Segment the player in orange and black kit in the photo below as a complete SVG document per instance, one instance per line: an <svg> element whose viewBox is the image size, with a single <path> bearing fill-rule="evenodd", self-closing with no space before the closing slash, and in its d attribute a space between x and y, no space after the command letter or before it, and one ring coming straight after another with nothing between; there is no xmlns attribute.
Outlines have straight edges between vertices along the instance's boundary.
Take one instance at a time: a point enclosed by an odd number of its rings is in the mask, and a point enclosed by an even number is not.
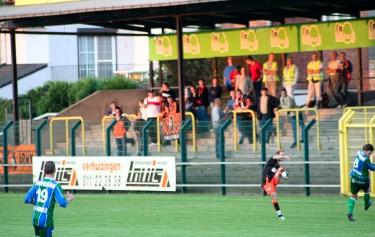
<svg viewBox="0 0 375 237"><path fill-rule="evenodd" d="M278 152L268 160L265 166L263 171L262 182L262 186L265 192L271 197L273 205L280 220L285 220L285 218L282 214L278 203L277 196L276 187L277 185L280 181L280 176L284 177L286 180L288 177L288 171L281 167L279 161L284 160L290 160L290 157L286 156L284 152L285 151L278 151Z"/></svg>

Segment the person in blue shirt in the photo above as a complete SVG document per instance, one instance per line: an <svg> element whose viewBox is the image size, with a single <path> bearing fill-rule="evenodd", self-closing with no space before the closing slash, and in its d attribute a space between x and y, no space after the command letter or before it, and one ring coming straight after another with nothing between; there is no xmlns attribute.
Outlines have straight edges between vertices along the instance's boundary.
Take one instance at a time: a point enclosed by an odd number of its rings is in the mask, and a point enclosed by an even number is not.
<svg viewBox="0 0 375 237"><path fill-rule="evenodd" d="M235 70L237 65L235 64L233 64L233 56L232 58L231 56L227 58L228 65L225 68L223 74L223 85L226 86L228 92L233 89L232 86L230 78L231 72Z"/></svg>
<svg viewBox="0 0 375 237"><path fill-rule="evenodd" d="M55 163L52 161L47 161L44 166L44 170L45 176L43 180L40 180L34 183L33 187L29 190L24 200L26 204L33 204L34 206L32 214L32 223L34 227L36 236L47 237L51 237L54 229L54 220L53 216L54 208L56 201L58 202L61 207L66 207L69 202L73 200L73 194L67 192L67 199L64 197L62 188L61 188L60 184L55 181L54 178L56 171Z"/></svg>
<svg viewBox="0 0 375 237"><path fill-rule="evenodd" d="M353 210L357 199L357 195L360 190L364 190L364 203L365 205L363 209L368 210L372 203L369 192L370 188L370 183L369 170L374 171L375 169L375 164L371 163L370 159L372 154L373 154L374 148L372 144L365 144L362 149L356 153L355 159L353 164L353 168L350 172L351 180L350 178L351 186L351 191L352 195L348 200L348 212L347 214L349 221L356 221L353 217Z"/></svg>

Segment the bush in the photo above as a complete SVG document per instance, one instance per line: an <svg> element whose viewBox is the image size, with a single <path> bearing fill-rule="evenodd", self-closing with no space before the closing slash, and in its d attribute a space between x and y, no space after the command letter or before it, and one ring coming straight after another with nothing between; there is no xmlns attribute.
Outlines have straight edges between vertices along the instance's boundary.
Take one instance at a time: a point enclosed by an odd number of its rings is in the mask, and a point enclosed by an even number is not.
<svg viewBox="0 0 375 237"><path fill-rule="evenodd" d="M47 82L49 88L47 92L45 97L40 98L40 99L37 103L36 109L37 113L37 115L41 115L45 113L52 112L58 112L66 108L70 105L68 99L68 95L70 87L70 84L66 82Z"/></svg>
<svg viewBox="0 0 375 237"><path fill-rule="evenodd" d="M73 83L70 83L58 81L56 82L50 81L46 83L41 87L34 88L25 94L19 96L19 99L29 99L31 103L32 116L33 118L49 112L59 112L74 104L98 90L109 90L132 89L137 88L137 84L129 79L121 77L116 77L105 79L85 78ZM0 98L0 122L5 121L5 108L12 105L12 100L9 100ZM28 111L21 111L19 112L27 114Z"/></svg>
<svg viewBox="0 0 375 237"><path fill-rule="evenodd" d="M100 80L98 84L98 89L101 90L110 90L129 89L135 89L137 88L137 84L134 82L126 78L122 77L114 77L104 80Z"/></svg>
<svg viewBox="0 0 375 237"><path fill-rule="evenodd" d="M97 91L97 86L98 82L96 79L92 78L86 78L78 81L72 84L70 89L68 93L68 97L69 105L75 104L77 102Z"/></svg>
<svg viewBox="0 0 375 237"><path fill-rule="evenodd" d="M6 116L5 111L7 107L12 106L12 100L8 99L0 98L0 123L5 122L6 120Z"/></svg>

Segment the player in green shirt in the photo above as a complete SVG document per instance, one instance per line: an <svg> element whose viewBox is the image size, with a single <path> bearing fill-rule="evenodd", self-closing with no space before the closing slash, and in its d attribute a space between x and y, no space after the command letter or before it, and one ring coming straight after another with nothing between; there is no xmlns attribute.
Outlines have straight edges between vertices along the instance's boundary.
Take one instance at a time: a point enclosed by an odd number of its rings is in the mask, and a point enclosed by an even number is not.
<svg viewBox="0 0 375 237"><path fill-rule="evenodd" d="M63 196L63 191L59 183L57 183L54 179L56 171L55 163L52 161L47 161L44 166L45 176L43 180L40 180L34 183L33 187L29 190L25 198L25 203L34 205L32 216L32 223L34 227L36 236L47 237L52 237L53 232L54 228L54 220L53 216L54 208L56 201L58 202L60 206L65 207L67 206L69 202L73 200L73 194L67 192L67 199Z"/></svg>
<svg viewBox="0 0 375 237"><path fill-rule="evenodd" d="M369 144L363 145L363 149L357 152L354 161L353 168L350 172L351 180L351 190L352 196L348 200L348 212L347 214L349 221L356 221L353 217L353 210L357 199L357 195L360 190L362 190L365 192L364 197L365 206L365 210L368 210L372 203L369 192L370 186L369 170L374 171L375 169L375 164L371 164L370 158L374 150L373 145Z"/></svg>

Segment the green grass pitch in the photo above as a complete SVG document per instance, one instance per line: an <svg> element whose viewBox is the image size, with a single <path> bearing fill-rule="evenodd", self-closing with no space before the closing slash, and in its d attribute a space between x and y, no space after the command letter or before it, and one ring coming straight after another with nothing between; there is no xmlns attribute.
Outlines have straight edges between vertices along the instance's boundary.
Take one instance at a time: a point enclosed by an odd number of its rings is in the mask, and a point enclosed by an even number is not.
<svg viewBox="0 0 375 237"><path fill-rule="evenodd" d="M375 206L364 212L362 197L358 199L354 214L357 222L349 222L346 216L347 204L347 197L320 197L286 196L280 195L279 204L287 220L282 221L277 218L269 197L257 196L226 196L212 195L148 193L144 194L78 194L75 199L66 209L56 206L55 211L55 227L54 236L63 237L81 236L79 237L102 236L118 237L127 236L173 236L180 237L187 236L222 237L243 236L315 236L374 236ZM31 222L32 205L23 204L24 193L0 193L0 236L14 237L33 236L33 228Z"/></svg>

